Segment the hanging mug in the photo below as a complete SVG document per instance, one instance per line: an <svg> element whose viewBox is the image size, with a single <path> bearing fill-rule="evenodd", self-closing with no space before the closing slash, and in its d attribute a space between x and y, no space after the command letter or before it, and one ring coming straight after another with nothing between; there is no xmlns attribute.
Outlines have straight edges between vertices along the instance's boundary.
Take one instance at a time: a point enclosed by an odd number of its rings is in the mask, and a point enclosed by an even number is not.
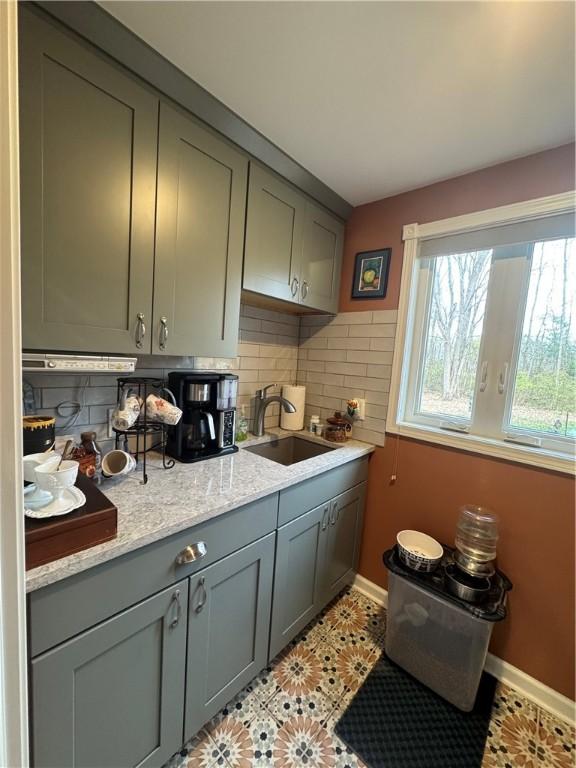
<svg viewBox="0 0 576 768"><path fill-rule="evenodd" d="M143 402L141 398L134 394L131 394L133 390L128 390L127 394L123 392L121 398L120 402L114 411L112 417L112 424L114 428L120 431L125 431L131 428L137 420L140 413Z"/></svg>
<svg viewBox="0 0 576 768"><path fill-rule="evenodd" d="M170 398L171 402L156 395L152 394L148 395L146 402L146 415L149 420L163 423L172 426L177 425L182 416L182 410L177 407L175 398L173 394L168 388L162 387L161 391L165 393Z"/></svg>

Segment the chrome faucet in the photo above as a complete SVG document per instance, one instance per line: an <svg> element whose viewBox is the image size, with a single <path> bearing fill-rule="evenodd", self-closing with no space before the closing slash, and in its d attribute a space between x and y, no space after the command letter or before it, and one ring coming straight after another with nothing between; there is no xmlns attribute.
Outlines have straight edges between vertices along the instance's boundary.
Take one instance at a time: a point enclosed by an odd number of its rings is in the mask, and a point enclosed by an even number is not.
<svg viewBox="0 0 576 768"><path fill-rule="evenodd" d="M286 413L296 413L296 407L288 400L278 395L274 395L266 397L266 390L277 385L271 384L263 388L256 391L255 413L253 434L258 437L264 435L264 418L266 409L271 403L278 402L283 408Z"/></svg>

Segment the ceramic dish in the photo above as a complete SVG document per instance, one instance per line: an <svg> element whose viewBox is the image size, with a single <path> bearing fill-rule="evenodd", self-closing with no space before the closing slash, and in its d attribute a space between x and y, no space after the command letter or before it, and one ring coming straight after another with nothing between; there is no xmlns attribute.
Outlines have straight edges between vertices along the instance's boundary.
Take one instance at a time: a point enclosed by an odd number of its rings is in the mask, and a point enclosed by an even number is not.
<svg viewBox="0 0 576 768"><path fill-rule="evenodd" d="M421 532L410 530L405 530L397 533L397 546L400 559L406 566L416 571L428 573L433 571L438 565L442 559L444 553L442 545L431 537Z"/></svg>
<svg viewBox="0 0 576 768"><path fill-rule="evenodd" d="M34 510L30 509L25 509L25 515L30 518L37 519L46 519L67 514L82 506L86 503L86 499L85 494L78 488L74 486L65 489L60 499L55 500L39 509Z"/></svg>

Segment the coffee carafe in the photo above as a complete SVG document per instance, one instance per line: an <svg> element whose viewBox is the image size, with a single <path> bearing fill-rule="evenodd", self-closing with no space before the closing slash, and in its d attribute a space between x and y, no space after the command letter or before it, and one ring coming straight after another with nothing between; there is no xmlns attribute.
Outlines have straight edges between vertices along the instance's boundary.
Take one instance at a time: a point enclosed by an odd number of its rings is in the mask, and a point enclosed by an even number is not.
<svg viewBox="0 0 576 768"><path fill-rule="evenodd" d="M187 449L193 451L204 451L209 449L211 441L215 441L216 437L213 417L211 413L196 410L192 412L190 423L187 430L185 440Z"/></svg>
<svg viewBox="0 0 576 768"><path fill-rule="evenodd" d="M166 450L169 455L182 462L193 462L237 451L235 444L235 417L238 377L227 373L200 371L178 371L168 374L168 385L175 397L177 406L183 411L181 420L169 433Z"/></svg>

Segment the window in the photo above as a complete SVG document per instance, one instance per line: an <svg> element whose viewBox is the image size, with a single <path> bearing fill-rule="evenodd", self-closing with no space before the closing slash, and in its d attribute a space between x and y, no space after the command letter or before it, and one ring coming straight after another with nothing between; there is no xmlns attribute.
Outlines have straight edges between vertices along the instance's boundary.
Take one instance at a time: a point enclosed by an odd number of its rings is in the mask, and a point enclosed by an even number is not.
<svg viewBox="0 0 576 768"><path fill-rule="evenodd" d="M407 227L400 320L402 355L395 354L389 420L390 430L471 448L483 446L482 451L565 469L574 453L576 437L576 245L572 197L546 198L546 215L518 217L521 206L511 206L429 225ZM550 199L560 203L558 212L551 212Z"/></svg>

